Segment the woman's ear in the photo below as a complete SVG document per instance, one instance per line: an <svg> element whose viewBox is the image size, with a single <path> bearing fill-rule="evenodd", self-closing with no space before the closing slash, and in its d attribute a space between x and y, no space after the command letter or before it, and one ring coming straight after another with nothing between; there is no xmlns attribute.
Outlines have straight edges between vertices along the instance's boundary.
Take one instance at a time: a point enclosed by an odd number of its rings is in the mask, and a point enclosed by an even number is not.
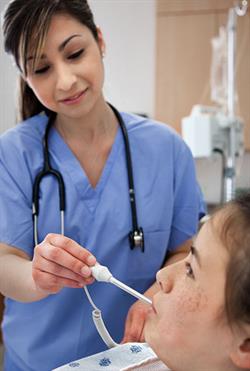
<svg viewBox="0 0 250 371"><path fill-rule="evenodd" d="M104 39L103 34L100 28L97 25L97 29L98 43L99 47L102 57L104 57L105 56L106 46Z"/></svg>
<svg viewBox="0 0 250 371"><path fill-rule="evenodd" d="M247 339L244 339L240 345L239 345L231 352L230 357L232 361L237 367L245 369L250 369L250 338L245 338Z"/></svg>
<svg viewBox="0 0 250 371"><path fill-rule="evenodd" d="M23 82L23 84L27 84L29 86L28 82L24 74L22 74L21 73L20 78Z"/></svg>

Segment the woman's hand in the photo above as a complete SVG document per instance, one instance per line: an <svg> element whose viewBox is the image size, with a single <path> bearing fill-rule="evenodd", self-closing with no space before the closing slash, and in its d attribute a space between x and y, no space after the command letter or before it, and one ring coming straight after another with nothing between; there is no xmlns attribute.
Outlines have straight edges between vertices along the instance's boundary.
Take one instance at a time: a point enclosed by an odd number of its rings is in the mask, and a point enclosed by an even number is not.
<svg viewBox="0 0 250 371"><path fill-rule="evenodd" d="M126 319L125 327L124 336L122 340L122 343L133 342L143 342L145 341L144 334L144 328L146 317L148 312L149 306L140 301L136 301L130 308Z"/></svg>
<svg viewBox="0 0 250 371"><path fill-rule="evenodd" d="M59 234L48 234L45 238L43 242L36 246L34 250L34 255L32 263L32 273L33 279L38 290L45 292L49 294L58 292L64 287L78 288L91 283L95 280L94 279L91 274L90 266L93 266L96 262L96 258L87 250L71 239Z"/></svg>
<svg viewBox="0 0 250 371"><path fill-rule="evenodd" d="M144 332L144 328L147 315L150 306L141 301L136 301L130 308L126 319L124 335L121 343L132 342L145 342ZM159 290L159 286L156 281L144 294L144 295L151 299Z"/></svg>

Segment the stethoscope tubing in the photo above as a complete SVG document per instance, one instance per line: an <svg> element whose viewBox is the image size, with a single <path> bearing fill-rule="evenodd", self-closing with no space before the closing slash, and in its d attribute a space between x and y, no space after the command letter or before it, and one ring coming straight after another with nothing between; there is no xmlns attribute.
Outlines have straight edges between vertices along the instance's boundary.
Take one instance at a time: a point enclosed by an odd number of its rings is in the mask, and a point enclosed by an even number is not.
<svg viewBox="0 0 250 371"><path fill-rule="evenodd" d="M56 113L51 113L48 122L43 140L43 152L44 162L42 170L36 175L33 186L32 209L34 224L34 241L36 246L38 243L38 226L39 204L39 190L42 179L47 176L52 176L57 179L59 195L59 203L61 226L61 234L64 235L65 229L65 209L66 207L65 186L62 174L51 166L50 161L48 141L50 130L56 118ZM143 230L138 225L136 202L135 196L133 170L130 147L128 135L126 127L120 114L110 103L109 105L117 118L124 140L125 150L127 169L127 173L129 189L129 197L131 208L131 214L133 230L130 234L135 245L131 247L131 239L130 242L130 247L133 248L137 246L135 240L141 237L142 241L141 247L144 252L144 247Z"/></svg>
<svg viewBox="0 0 250 371"><path fill-rule="evenodd" d="M127 130L119 112L113 107L113 111L117 118L123 135L125 148L126 161L127 165L128 182L129 186L129 195L131 207L131 213L133 228L133 230L138 230L137 215L136 203L135 196L133 174L131 155L131 151L130 146Z"/></svg>

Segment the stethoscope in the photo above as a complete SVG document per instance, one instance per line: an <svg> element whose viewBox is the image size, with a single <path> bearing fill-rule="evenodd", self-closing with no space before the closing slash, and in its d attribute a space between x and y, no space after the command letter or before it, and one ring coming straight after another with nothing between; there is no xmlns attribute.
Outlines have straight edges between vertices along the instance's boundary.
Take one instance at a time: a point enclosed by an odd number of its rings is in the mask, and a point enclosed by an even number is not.
<svg viewBox="0 0 250 371"><path fill-rule="evenodd" d="M55 169L53 169L50 163L50 158L48 144L48 139L50 130L56 118L56 114L54 113L49 115L49 119L43 139L43 150L44 162L43 169L36 175L33 186L33 198L32 209L34 224L34 237L35 245L38 245L38 225L39 203L39 191L41 182L43 178L49 175L53 176L57 180L59 193L59 202L61 225L61 234L64 235L65 224L64 220L65 208L65 187L63 178L61 173ZM133 229L129 234L129 238L130 248L133 249L137 247L141 248L141 251L144 252L144 235L142 227L137 226L138 225L135 194L131 154L127 130L123 120L120 114L113 106L109 104L117 119L122 132L125 146L128 182L129 186L129 196L131 208L132 225Z"/></svg>

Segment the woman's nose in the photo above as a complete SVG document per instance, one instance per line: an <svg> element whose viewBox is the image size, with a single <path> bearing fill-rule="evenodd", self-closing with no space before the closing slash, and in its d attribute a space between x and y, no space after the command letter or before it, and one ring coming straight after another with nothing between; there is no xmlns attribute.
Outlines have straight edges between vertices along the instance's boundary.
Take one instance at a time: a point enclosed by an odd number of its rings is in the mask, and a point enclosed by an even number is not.
<svg viewBox="0 0 250 371"><path fill-rule="evenodd" d="M166 267L157 272L156 279L161 289L164 293L169 293L172 291L174 283L173 278L173 277L170 272L172 270L168 268L170 267Z"/></svg>
<svg viewBox="0 0 250 371"><path fill-rule="evenodd" d="M57 77L56 86L57 90L66 91L70 91L75 83L76 81L76 76L73 72L69 66L65 66L61 65L63 66L59 66L58 65L56 79Z"/></svg>

